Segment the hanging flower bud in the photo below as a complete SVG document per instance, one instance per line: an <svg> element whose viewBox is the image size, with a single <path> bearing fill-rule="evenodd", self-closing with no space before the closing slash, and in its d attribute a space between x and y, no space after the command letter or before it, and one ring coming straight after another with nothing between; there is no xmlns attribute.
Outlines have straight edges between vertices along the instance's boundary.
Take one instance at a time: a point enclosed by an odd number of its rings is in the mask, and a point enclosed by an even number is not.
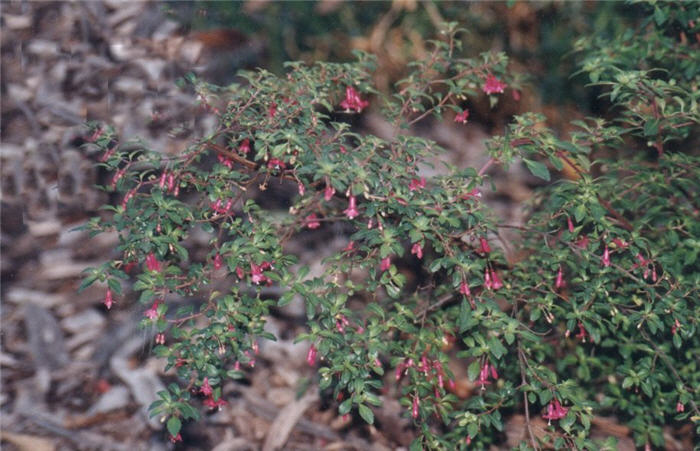
<svg viewBox="0 0 700 451"><path fill-rule="evenodd" d="M298 192L300 196L304 196L305 192L305 187L302 183L298 183Z"/></svg>
<svg viewBox="0 0 700 451"><path fill-rule="evenodd" d="M145 262L146 260L146 266L148 271L156 272L160 272L162 267L161 263L156 257L153 252L152 252L147 255Z"/></svg>
<svg viewBox="0 0 700 451"><path fill-rule="evenodd" d="M223 260L220 254L218 253L214 256L213 265L215 270L216 270L220 269L223 265Z"/></svg>
<svg viewBox="0 0 700 451"><path fill-rule="evenodd" d="M164 345L165 343L165 335L162 333L157 333L155 337L155 343L157 344Z"/></svg>
<svg viewBox="0 0 700 451"><path fill-rule="evenodd" d="M324 197L325 201L330 201L335 193L336 192L334 188L332 186L328 185L327 185L324 191Z"/></svg>
<svg viewBox="0 0 700 451"><path fill-rule="evenodd" d="M607 244L606 243L604 250L603 256L602 259L602 263L604 267L608 267L611 265L609 252Z"/></svg>
<svg viewBox="0 0 700 451"><path fill-rule="evenodd" d="M114 302L112 293L111 289L108 288L105 295L104 304L108 310L111 309L112 306Z"/></svg>
<svg viewBox="0 0 700 451"><path fill-rule="evenodd" d="M410 183L409 184L409 191L414 191L419 190L425 188L426 184L426 180L424 176L419 179L412 179Z"/></svg>
<svg viewBox="0 0 700 451"><path fill-rule="evenodd" d="M245 154L249 153L251 149L250 144L250 140L246 137L241 143L238 148L238 152Z"/></svg>
<svg viewBox="0 0 700 451"><path fill-rule="evenodd" d="M464 295L468 297L472 295L471 294L470 288L467 282L466 281L462 281L459 288L459 293Z"/></svg>
<svg viewBox="0 0 700 451"><path fill-rule="evenodd" d="M305 220L308 228L313 230L319 228L321 224L318 220L317 216L315 213L311 213L313 214L308 215Z"/></svg>
<svg viewBox="0 0 700 451"><path fill-rule="evenodd" d="M491 252L491 249L488 242L485 237L480 237L480 253L487 254Z"/></svg>
<svg viewBox="0 0 700 451"><path fill-rule="evenodd" d="M208 378L209 377L205 377L203 380L200 390L200 391L203 395L208 396L212 395L213 391L209 383Z"/></svg>
<svg viewBox="0 0 700 451"><path fill-rule="evenodd" d="M567 219L568 229L570 233L574 233L574 225L572 221L571 217L567 217Z"/></svg>
<svg viewBox="0 0 700 451"><path fill-rule="evenodd" d="M388 256L381 260L380 267L380 271L383 271L381 272L388 270L391 266L391 258Z"/></svg>
<svg viewBox="0 0 700 451"><path fill-rule="evenodd" d="M484 284L485 288L489 289L489 290L493 288L493 284L491 276L491 272L489 268L485 268L484 279Z"/></svg>
<svg viewBox="0 0 700 451"><path fill-rule="evenodd" d="M356 208L356 200L355 196L350 196L349 201L349 205L347 209L344 212L348 218L352 220L353 219L359 215L359 213Z"/></svg>
<svg viewBox="0 0 700 451"><path fill-rule="evenodd" d="M469 116L469 111L470 110L466 109L456 115L454 119L454 122L462 123L463 124L467 123L467 120Z"/></svg>
<svg viewBox="0 0 700 451"><path fill-rule="evenodd" d="M419 415L419 400L417 394L413 396L412 409L412 418L417 419Z"/></svg>
<svg viewBox="0 0 700 451"><path fill-rule="evenodd" d="M562 288L564 285L563 275L561 266L560 264L557 274L555 284L555 288L558 289Z"/></svg>
<svg viewBox="0 0 700 451"><path fill-rule="evenodd" d="M312 344L309 349L306 358L307 363L311 366L314 366L316 362L317 352L317 348Z"/></svg>
<svg viewBox="0 0 700 451"><path fill-rule="evenodd" d="M411 249L411 254L416 255L417 259L422 259L423 255L423 250L420 244L418 243L414 243Z"/></svg>
<svg viewBox="0 0 700 451"><path fill-rule="evenodd" d="M350 252L354 250L355 241L350 241L343 250L343 252Z"/></svg>
<svg viewBox="0 0 700 451"><path fill-rule="evenodd" d="M507 85L501 81L492 74L489 74L486 79L482 89L486 94L503 93Z"/></svg>
<svg viewBox="0 0 700 451"><path fill-rule="evenodd" d="M685 407L684 404L679 401L678 400L676 407L676 411L677 413L681 413L685 411Z"/></svg>

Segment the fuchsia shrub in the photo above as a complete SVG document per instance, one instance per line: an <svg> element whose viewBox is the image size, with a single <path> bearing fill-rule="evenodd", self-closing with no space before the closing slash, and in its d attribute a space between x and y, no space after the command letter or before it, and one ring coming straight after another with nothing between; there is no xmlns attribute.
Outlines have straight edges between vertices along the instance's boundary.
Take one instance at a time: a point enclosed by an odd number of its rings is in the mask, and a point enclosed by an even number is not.
<svg viewBox="0 0 700 451"><path fill-rule="evenodd" d="M695 24L670 6L655 6L649 26L613 41L581 41L580 66L609 94L615 121L593 118L576 123L578 130L566 141L544 126L542 116L530 113L515 117L503 136L494 136L486 143L491 158L484 168L451 169L447 175L424 178L417 166L441 148L429 140L399 132L430 115L464 124L470 115L465 99L488 95L494 103L506 92L520 98L506 69L506 55L494 52L463 59L454 25L390 95L383 96L371 87L372 58L361 53L353 64L289 64L286 76L279 78L265 71L241 73L241 83L225 89L195 82L203 103L219 117L217 130L170 159L153 150L127 154L110 128L98 128L92 140L105 152L102 165L115 172L111 188L122 196L110 217L92 220L86 227L95 232L120 231L119 257L89 272L85 284L106 280L105 307L119 306L124 281L132 282L145 309L143 325L156 328L156 352L179 377L151 408L166 420L172 440L180 440L182 420L199 418L198 407L216 408L226 404L221 388L226 378L241 378L255 366L259 340L275 339L262 328L272 306L284 306L298 295L305 301L309 331L298 338L311 342L306 361L318 370L320 388L337 400L339 415L355 414L373 424L372 406L381 405L383 384L393 383L419 435L411 448L451 449L500 443L505 415L524 413L529 433L521 447L594 448L605 446L589 439L592 415L614 415L633 429L638 444L663 445L662 425L698 424L698 316L700 235L698 133L698 74L681 66L698 55L698 41L681 43L671 29L699 32ZM508 260L493 238L508 224L499 224L480 197L490 184L487 169L495 164L506 168L518 161L543 180L567 165L578 171L575 180L558 180L539 192L518 243L520 260ZM284 246L299 233L322 233L332 223L343 223L349 232L347 245L324 260L323 273L313 277ZM356 133L346 121L368 107L381 112L396 128L392 140ZM294 194L286 217L269 215L257 200L272 183L285 183ZM478 390L466 400L456 397L449 359L461 359ZM208 255L202 259L193 258L185 244L194 231L208 234ZM640 42L656 40L687 58L675 58L671 51L640 60ZM398 265L407 261L420 268L419 284L408 283ZM548 421L546 437L534 436L529 421L536 415ZM202 298L201 305L172 308L173 298ZM231 283L226 292L211 292L210 281L224 277ZM280 287L279 298L263 294L263 286ZM621 58L610 58L610 47L626 49Z"/></svg>

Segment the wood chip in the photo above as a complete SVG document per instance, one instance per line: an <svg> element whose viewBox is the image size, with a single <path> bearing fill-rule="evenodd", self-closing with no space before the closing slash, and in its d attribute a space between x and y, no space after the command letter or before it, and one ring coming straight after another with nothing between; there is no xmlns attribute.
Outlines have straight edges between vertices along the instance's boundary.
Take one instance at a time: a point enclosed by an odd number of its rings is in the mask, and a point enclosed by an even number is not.
<svg viewBox="0 0 700 451"><path fill-rule="evenodd" d="M273 422L269 430L264 444L262 450L265 451L275 451L281 449L287 441L288 437L295 425L311 405L319 400L318 393L314 390L308 393L303 397L285 406L279 413Z"/></svg>

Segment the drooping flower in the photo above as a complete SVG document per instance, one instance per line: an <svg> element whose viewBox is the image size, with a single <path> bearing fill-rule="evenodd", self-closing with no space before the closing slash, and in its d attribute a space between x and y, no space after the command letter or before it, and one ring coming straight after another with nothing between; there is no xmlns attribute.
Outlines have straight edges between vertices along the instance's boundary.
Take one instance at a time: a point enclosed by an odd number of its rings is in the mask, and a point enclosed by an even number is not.
<svg viewBox="0 0 700 451"><path fill-rule="evenodd" d="M330 185L327 185L324 191L324 198L326 201L330 201L335 193L336 192L334 188Z"/></svg>
<svg viewBox="0 0 700 451"><path fill-rule="evenodd" d="M416 178L412 179L410 183L409 184L409 191L415 191L426 187L426 181L425 177L421 177L420 179L416 179Z"/></svg>
<svg viewBox="0 0 700 451"><path fill-rule="evenodd" d="M467 122L467 118L469 117L469 110L466 109L456 115L454 119L454 122L458 122L464 124Z"/></svg>
<svg viewBox="0 0 700 451"><path fill-rule="evenodd" d="M481 237L479 238L480 242L480 253L486 254L491 252L491 250L490 246L488 242L485 237Z"/></svg>
<svg viewBox="0 0 700 451"><path fill-rule="evenodd" d="M165 343L165 335L162 333L157 333L155 337L155 343L157 344L164 345Z"/></svg>
<svg viewBox="0 0 700 451"><path fill-rule="evenodd" d="M420 403L417 394L413 396L412 409L412 418L416 419L419 415L419 405Z"/></svg>
<svg viewBox="0 0 700 451"><path fill-rule="evenodd" d="M555 397L548 405L547 412L543 414L543 418L548 420L548 424L551 424L551 420L558 420L565 417L570 409L562 406L558 400Z"/></svg>
<svg viewBox="0 0 700 451"><path fill-rule="evenodd" d="M617 247L623 249L628 247L629 245L629 243L619 238L615 238L611 241L613 241Z"/></svg>
<svg viewBox="0 0 700 451"><path fill-rule="evenodd" d="M391 258L387 256L381 260L380 267L380 271L383 271L381 272L388 270L391 266Z"/></svg>
<svg viewBox="0 0 700 451"><path fill-rule="evenodd" d="M496 290L497 290L503 287L503 284L498 274L495 270L491 269L490 272L491 285L491 289Z"/></svg>
<svg viewBox="0 0 700 451"><path fill-rule="evenodd" d="M251 149L250 144L250 140L247 138L242 141L241 142L238 148L238 152L245 154L249 153Z"/></svg>
<svg viewBox="0 0 700 451"><path fill-rule="evenodd" d="M224 400L220 398L217 400L215 402L213 398L214 397L210 396L203 401L204 406L208 407L210 409L218 409L220 410L222 406L228 405L227 401Z"/></svg>
<svg viewBox="0 0 700 451"><path fill-rule="evenodd" d="M514 89L512 91L512 96L514 100L514 101L518 102L520 100L521 96L520 90Z"/></svg>
<svg viewBox="0 0 700 451"><path fill-rule="evenodd" d="M201 393L206 396L210 396L213 392L208 380L208 377L204 377L200 390Z"/></svg>
<svg viewBox="0 0 700 451"><path fill-rule="evenodd" d="M159 272L161 271L161 262L159 261L158 260L153 252L152 252L147 255L145 262L146 262L147 269L148 271Z"/></svg>
<svg viewBox="0 0 700 451"><path fill-rule="evenodd" d="M678 400L676 407L676 411L677 413L681 413L685 411L685 407L684 404L679 401Z"/></svg>
<svg viewBox="0 0 700 451"><path fill-rule="evenodd" d="M346 96L344 100L339 105L346 110L354 110L359 113L370 104L368 103L370 102L360 99L359 94L355 88L351 86L346 86Z"/></svg>
<svg viewBox="0 0 700 451"><path fill-rule="evenodd" d="M471 294L470 288L467 282L466 281L462 281L459 288L459 293L464 295L468 297L472 295Z"/></svg>
<svg viewBox="0 0 700 451"><path fill-rule="evenodd" d="M263 269L262 265L257 265L251 262L250 264L251 270L251 280L254 284L258 285L262 282L267 282L267 277L263 273Z"/></svg>
<svg viewBox="0 0 700 451"><path fill-rule="evenodd" d="M555 288L558 289L562 288L564 285L563 274L562 269L560 264L557 274L555 284Z"/></svg>
<svg viewBox="0 0 700 451"><path fill-rule="evenodd" d="M605 243L604 251L602 259L602 265L605 267L609 267L611 264L608 246Z"/></svg>
<svg viewBox="0 0 700 451"><path fill-rule="evenodd" d="M355 196L350 196L349 200L349 204L347 209L343 211L349 219L353 219L359 215L359 213L356 208L356 200Z"/></svg>
<svg viewBox="0 0 700 451"><path fill-rule="evenodd" d="M423 255L423 249L420 243L414 243L411 249L411 254L415 254L418 259L422 259Z"/></svg>
<svg viewBox="0 0 700 451"><path fill-rule="evenodd" d="M589 238L585 235L581 237L576 241L575 245L580 248L585 249L586 249L589 243Z"/></svg>
<svg viewBox="0 0 700 451"><path fill-rule="evenodd" d="M159 300L155 300L150 308L144 312L144 315L148 318L152 320L156 320L159 316L158 309L157 311L159 304Z"/></svg>
<svg viewBox="0 0 700 451"><path fill-rule="evenodd" d="M343 252L350 252L354 250L355 241L350 241L343 250Z"/></svg>
<svg viewBox="0 0 700 451"><path fill-rule="evenodd" d="M312 344L309 349L306 358L307 363L311 366L314 366L316 361L317 353L317 348Z"/></svg>
<svg viewBox="0 0 700 451"><path fill-rule="evenodd" d="M277 158L272 158L268 161L267 166L269 169L278 170L284 170L286 166L284 162Z"/></svg>
<svg viewBox="0 0 700 451"><path fill-rule="evenodd" d="M171 443L182 442L182 438L180 433L176 434L178 435L172 436L171 434L170 439Z"/></svg>
<svg viewBox="0 0 700 451"><path fill-rule="evenodd" d="M218 253L214 256L213 265L215 270L216 270L220 269L223 265L223 260L220 254Z"/></svg>
<svg viewBox="0 0 700 451"><path fill-rule="evenodd" d="M305 192L305 185L304 187L303 183L298 183L298 192L300 196L304 196Z"/></svg>
<svg viewBox="0 0 700 451"><path fill-rule="evenodd" d="M586 338L588 334L582 322L578 320L578 325L579 331L576 335L576 337L580 339L581 341L585 343L586 342Z"/></svg>
<svg viewBox="0 0 700 451"><path fill-rule="evenodd" d="M498 380L498 374L495 367L486 361L481 365L479 376L477 380L477 384L480 385L482 390L484 390L486 385L490 384L489 378L493 378L494 380Z"/></svg>
<svg viewBox="0 0 700 451"><path fill-rule="evenodd" d="M311 214L307 216L305 220L306 224L309 229L316 229L320 227L320 222L319 222L316 214L315 213L311 213Z"/></svg>
<svg viewBox="0 0 700 451"><path fill-rule="evenodd" d="M487 94L502 93L507 86L506 84L502 82L492 74L489 74L486 79L484 84L482 87L483 91Z"/></svg>
<svg viewBox="0 0 700 451"><path fill-rule="evenodd" d="M111 289L108 288L105 295L104 304L108 310L111 309L112 306L114 302L112 293Z"/></svg>
<svg viewBox="0 0 700 451"><path fill-rule="evenodd" d="M570 233L574 233L574 225L572 221L571 217L567 217L567 221L568 229Z"/></svg>
<svg viewBox="0 0 700 451"><path fill-rule="evenodd" d="M277 104L274 102L269 106L268 111L268 115L271 119L272 118L276 115L277 109Z"/></svg>
<svg viewBox="0 0 700 451"><path fill-rule="evenodd" d="M217 158L220 163L230 169L234 168L233 167L233 161L225 156L220 154L217 154Z"/></svg>

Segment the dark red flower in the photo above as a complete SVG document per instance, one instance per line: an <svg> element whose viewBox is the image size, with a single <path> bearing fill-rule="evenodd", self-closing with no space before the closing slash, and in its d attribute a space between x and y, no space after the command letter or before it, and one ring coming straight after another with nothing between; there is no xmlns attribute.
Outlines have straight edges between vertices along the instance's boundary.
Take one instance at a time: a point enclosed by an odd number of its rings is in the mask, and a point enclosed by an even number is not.
<svg viewBox="0 0 700 451"><path fill-rule="evenodd" d="M543 418L548 420L550 425L552 420L558 420L565 417L570 409L562 406L559 401L555 398L548 404L547 412L543 414Z"/></svg>
<svg viewBox="0 0 700 451"><path fill-rule="evenodd" d="M240 143L238 150L240 153L247 154L251 149L250 144L250 140L247 138Z"/></svg>
<svg viewBox="0 0 700 451"><path fill-rule="evenodd" d="M341 102L340 106L346 110L354 110L359 113L365 108L369 105L369 102L361 99L358 92L351 85L346 88L346 95L345 99Z"/></svg>
<svg viewBox="0 0 700 451"><path fill-rule="evenodd" d="M496 78L493 74L489 74L486 79L484 84L482 88L486 94L503 93L507 85Z"/></svg>
<svg viewBox="0 0 700 451"><path fill-rule="evenodd" d="M161 270L161 263L152 252L147 255L145 262L146 261L147 270L149 271L160 272Z"/></svg>
<svg viewBox="0 0 700 451"><path fill-rule="evenodd" d="M419 178L421 179L412 179L409 185L409 191L415 191L426 187L426 181L424 177Z"/></svg>
<svg viewBox="0 0 700 451"><path fill-rule="evenodd" d="M480 237L480 253L482 253L486 254L491 252L491 249L488 242L485 237Z"/></svg>
<svg viewBox="0 0 700 451"><path fill-rule="evenodd" d="M467 119L469 116L469 110L466 109L456 115L454 119L454 122L459 122L463 124L467 123Z"/></svg>
<svg viewBox="0 0 700 451"><path fill-rule="evenodd" d="M381 260L380 267L380 271L383 271L381 272L388 270L391 266L391 258L389 257L385 257L385 258Z"/></svg>
<svg viewBox="0 0 700 451"><path fill-rule="evenodd" d="M307 355L306 359L307 363L311 366L314 366L316 362L317 352L316 346L312 344L309 349Z"/></svg>

